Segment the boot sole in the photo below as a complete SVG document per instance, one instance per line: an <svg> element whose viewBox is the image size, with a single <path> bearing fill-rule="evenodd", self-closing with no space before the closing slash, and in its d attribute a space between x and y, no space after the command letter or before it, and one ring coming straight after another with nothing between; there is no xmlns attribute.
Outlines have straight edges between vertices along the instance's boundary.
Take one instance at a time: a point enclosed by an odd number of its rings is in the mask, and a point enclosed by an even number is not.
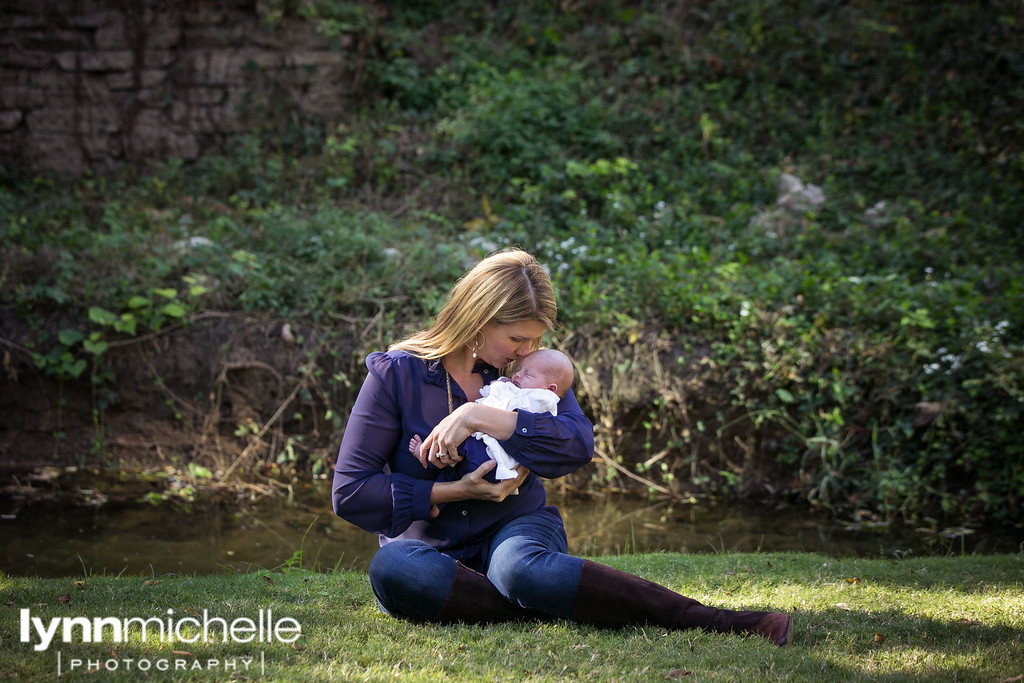
<svg viewBox="0 0 1024 683"><path fill-rule="evenodd" d="M793 621L792 617L789 617L786 632L782 637L776 644L781 647L786 647L791 645L792 641L793 625Z"/></svg>

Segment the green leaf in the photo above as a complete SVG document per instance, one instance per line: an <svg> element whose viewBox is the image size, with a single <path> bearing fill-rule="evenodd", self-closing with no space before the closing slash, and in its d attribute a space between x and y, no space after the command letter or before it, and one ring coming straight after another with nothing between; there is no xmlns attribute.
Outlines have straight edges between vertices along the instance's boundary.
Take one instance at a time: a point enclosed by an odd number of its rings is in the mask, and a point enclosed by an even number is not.
<svg viewBox="0 0 1024 683"><path fill-rule="evenodd" d="M785 403L790 404L795 402L795 399L791 392L783 388L779 388L775 390L776 396Z"/></svg>
<svg viewBox="0 0 1024 683"><path fill-rule="evenodd" d="M132 309L137 309L150 306L153 302L148 298L136 295L131 297L128 302L128 307Z"/></svg>
<svg viewBox="0 0 1024 683"><path fill-rule="evenodd" d="M62 305L70 301L70 296L60 288L53 286L44 288L44 292L56 303Z"/></svg>
<svg viewBox="0 0 1024 683"><path fill-rule="evenodd" d="M122 314L120 321L119 321L114 324L114 328L116 331L126 333L130 335L135 335L136 329L136 321L134 315L130 313Z"/></svg>
<svg viewBox="0 0 1024 683"><path fill-rule="evenodd" d="M178 293L176 289L172 288L162 288L158 289L154 289L154 293L158 295L168 299L172 299L176 298Z"/></svg>
<svg viewBox="0 0 1024 683"><path fill-rule="evenodd" d="M58 338L61 344L68 347L78 343L86 336L83 333L77 330L70 329L66 330L63 330L59 332Z"/></svg>
<svg viewBox="0 0 1024 683"><path fill-rule="evenodd" d="M106 341L100 340L86 339L83 343L84 348L89 352L97 356L101 355L108 349L109 345Z"/></svg>
<svg viewBox="0 0 1024 683"><path fill-rule="evenodd" d="M181 304L174 302L162 306L161 312L169 317L176 318L184 318L187 312Z"/></svg>
<svg viewBox="0 0 1024 683"><path fill-rule="evenodd" d="M188 469L192 476L196 478L203 478L205 479L212 478L213 474L208 468L198 465L193 462L188 462Z"/></svg>
<svg viewBox="0 0 1024 683"><path fill-rule="evenodd" d="M89 317L92 322L102 325L107 326L113 325L117 321L117 316L113 313L103 308L95 306L91 306L88 311Z"/></svg>
<svg viewBox="0 0 1024 683"><path fill-rule="evenodd" d="M87 362L83 359L77 359L73 364L69 364L65 361L64 367L68 375L77 379L87 367Z"/></svg>

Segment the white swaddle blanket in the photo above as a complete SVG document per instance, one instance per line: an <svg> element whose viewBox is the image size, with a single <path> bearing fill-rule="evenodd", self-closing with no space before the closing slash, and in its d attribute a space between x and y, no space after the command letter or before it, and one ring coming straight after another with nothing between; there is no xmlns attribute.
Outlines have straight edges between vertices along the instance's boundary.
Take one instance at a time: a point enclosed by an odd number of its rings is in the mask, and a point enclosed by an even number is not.
<svg viewBox="0 0 1024 683"><path fill-rule="evenodd" d="M524 410L536 413L550 412L553 416L557 414L558 396L550 390L534 388L519 388L510 381L499 380L483 387L481 391L481 398L475 402L483 405L508 410ZM488 455L498 463L493 472L497 481L514 478L519 475L515 470L519 463L506 453L498 441L489 435L478 432L472 436L484 442Z"/></svg>

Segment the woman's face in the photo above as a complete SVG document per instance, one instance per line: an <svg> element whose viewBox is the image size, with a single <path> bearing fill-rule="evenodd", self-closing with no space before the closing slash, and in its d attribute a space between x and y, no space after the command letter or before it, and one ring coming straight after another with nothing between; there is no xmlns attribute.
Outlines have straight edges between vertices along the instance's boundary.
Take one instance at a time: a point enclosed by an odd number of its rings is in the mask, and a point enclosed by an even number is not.
<svg viewBox="0 0 1024 683"><path fill-rule="evenodd" d="M477 351L478 357L495 367L501 368L529 354L533 349L535 344L547 330L545 324L537 320L531 320L520 323L504 324L491 324L485 325L482 331L484 343Z"/></svg>

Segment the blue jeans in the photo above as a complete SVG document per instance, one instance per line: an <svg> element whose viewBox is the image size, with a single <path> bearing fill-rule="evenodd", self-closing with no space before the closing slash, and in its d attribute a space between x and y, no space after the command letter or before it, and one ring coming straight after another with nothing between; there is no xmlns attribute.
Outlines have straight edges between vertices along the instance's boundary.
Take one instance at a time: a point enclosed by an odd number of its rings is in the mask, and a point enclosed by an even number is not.
<svg viewBox="0 0 1024 683"><path fill-rule="evenodd" d="M522 607L541 611L556 617L566 618L570 616L583 564L582 559L567 555L567 540L562 525L546 515L533 514L516 519L500 529L488 545L484 564L486 576L505 598ZM372 559L369 570L371 585L381 610L393 616L429 622L440 612L455 578L455 560L420 540L398 540L382 546Z"/></svg>

